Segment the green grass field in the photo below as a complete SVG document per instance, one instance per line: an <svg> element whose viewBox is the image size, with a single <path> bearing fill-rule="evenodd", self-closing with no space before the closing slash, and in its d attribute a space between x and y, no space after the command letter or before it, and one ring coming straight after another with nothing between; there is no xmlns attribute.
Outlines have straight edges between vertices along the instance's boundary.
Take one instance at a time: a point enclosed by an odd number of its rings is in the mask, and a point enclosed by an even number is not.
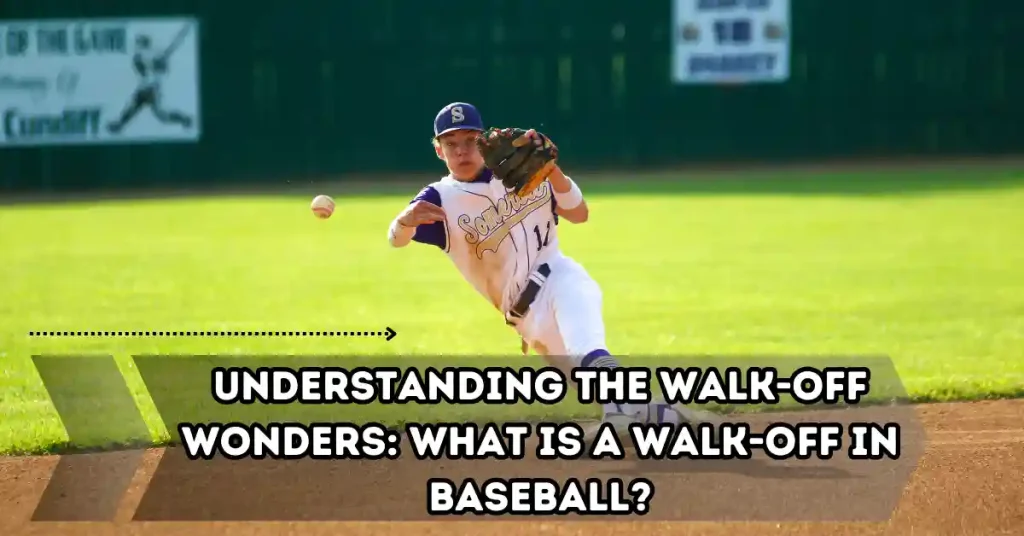
<svg viewBox="0 0 1024 536"><path fill-rule="evenodd" d="M795 354L885 354L893 357L910 394L921 401L1024 395L1024 173L991 170L924 174L839 174L823 176L696 179L680 182L631 178L624 184L580 182L590 201L592 220L583 226L560 225L563 250L584 264L603 287L610 351L622 354ZM128 356L139 353L368 354L429 354L511 356L521 363L518 338L495 311L471 290L441 253L424 245L395 250L386 243L387 224L417 190L415 186L399 195L312 191L300 196L250 196L10 205L0 207L0 359L0 452L44 451L64 441L64 434L29 359L34 354L110 353L119 359L150 420L154 415L136 374L127 368ZM226 338L28 338L31 330L381 330L388 325L399 333L395 339ZM318 221L309 213L308 202L317 192L333 195L340 206L331 221ZM589 411L587 407L523 409L529 412L558 411L569 417ZM388 417L402 420L398 407Z"/></svg>

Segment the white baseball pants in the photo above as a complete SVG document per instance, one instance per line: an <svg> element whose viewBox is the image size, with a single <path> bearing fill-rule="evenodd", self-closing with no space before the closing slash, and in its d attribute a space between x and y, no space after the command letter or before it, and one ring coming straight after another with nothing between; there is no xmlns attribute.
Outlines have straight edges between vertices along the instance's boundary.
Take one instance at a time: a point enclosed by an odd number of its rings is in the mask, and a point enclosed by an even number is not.
<svg viewBox="0 0 1024 536"><path fill-rule="evenodd" d="M600 287L579 263L567 256L556 256L548 261L551 272L526 315L514 327L523 339L539 354L546 356L567 356L577 363L585 355L596 350L606 350L605 329L603 318L603 297Z"/></svg>

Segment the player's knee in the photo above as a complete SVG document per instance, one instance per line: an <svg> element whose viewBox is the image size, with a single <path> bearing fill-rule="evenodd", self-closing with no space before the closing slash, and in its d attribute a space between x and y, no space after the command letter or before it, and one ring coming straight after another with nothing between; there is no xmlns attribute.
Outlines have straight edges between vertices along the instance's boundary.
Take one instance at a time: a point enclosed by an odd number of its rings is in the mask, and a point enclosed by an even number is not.
<svg viewBox="0 0 1024 536"><path fill-rule="evenodd" d="M589 357L593 358L612 355L608 351L602 331L596 330L589 330L585 333L575 333L565 338L565 345L568 355L579 356L578 359Z"/></svg>
<svg viewBox="0 0 1024 536"><path fill-rule="evenodd" d="M576 308L559 309L556 313L556 321L563 338L566 351L571 355L578 356L583 356L596 351L607 351L605 336L605 331L600 311L592 308Z"/></svg>

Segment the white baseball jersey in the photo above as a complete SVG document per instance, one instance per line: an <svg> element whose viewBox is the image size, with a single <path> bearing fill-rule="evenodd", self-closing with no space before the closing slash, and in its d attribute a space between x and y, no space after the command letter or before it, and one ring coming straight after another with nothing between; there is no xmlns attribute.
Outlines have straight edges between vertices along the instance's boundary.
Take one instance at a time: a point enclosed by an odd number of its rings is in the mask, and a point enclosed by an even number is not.
<svg viewBox="0 0 1024 536"><path fill-rule="evenodd" d="M139 84L138 89L158 89L165 76L164 72L156 68L156 63L163 58L151 50L137 52L134 57L133 60L136 71L139 77Z"/></svg>
<svg viewBox="0 0 1024 536"><path fill-rule="evenodd" d="M419 226L412 240L437 246L446 253L466 280L500 311L505 312L513 305L526 285L531 272L541 264L562 256L558 242L556 204L550 183L546 181L531 194L521 199L507 189L486 170L473 182L462 182L448 176L424 188L414 200L424 200L443 207L447 217L446 221Z"/></svg>

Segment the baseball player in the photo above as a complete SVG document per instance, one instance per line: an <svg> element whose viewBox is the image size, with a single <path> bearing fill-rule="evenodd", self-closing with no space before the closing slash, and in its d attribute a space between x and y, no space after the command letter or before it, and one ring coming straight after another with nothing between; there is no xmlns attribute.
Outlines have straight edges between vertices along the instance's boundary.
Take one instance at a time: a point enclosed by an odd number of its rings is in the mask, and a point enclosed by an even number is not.
<svg viewBox="0 0 1024 536"><path fill-rule="evenodd" d="M108 130L112 133L118 133L145 107L150 107L156 119L165 124L178 124L185 128L192 127L192 118L178 111L167 111L162 106L161 86L168 69L169 57L177 47L174 43L165 51L157 52L152 49L151 37L139 34L136 39L136 51L132 60L132 65L139 79L139 84L119 118L108 125Z"/></svg>
<svg viewBox="0 0 1024 536"><path fill-rule="evenodd" d="M602 291L583 266L560 251L557 227L561 220L580 225L588 220L589 210L579 186L553 162L557 151L550 139L534 131L486 131L479 111L470 103L458 102L446 106L435 116L433 145L438 158L444 161L450 174L427 186L391 222L387 238L393 247L405 247L412 241L434 246L445 252L466 280L496 308L521 337L525 354L530 347L567 375L575 367L598 368L619 366L606 345L602 309ZM658 401L648 405L604 404L602 421L611 423L620 434L626 434L629 422L680 422L691 419L684 409L676 409ZM529 170L518 179L532 184L509 187L510 179L521 169ZM591 436L599 429L596 425L587 432Z"/></svg>

